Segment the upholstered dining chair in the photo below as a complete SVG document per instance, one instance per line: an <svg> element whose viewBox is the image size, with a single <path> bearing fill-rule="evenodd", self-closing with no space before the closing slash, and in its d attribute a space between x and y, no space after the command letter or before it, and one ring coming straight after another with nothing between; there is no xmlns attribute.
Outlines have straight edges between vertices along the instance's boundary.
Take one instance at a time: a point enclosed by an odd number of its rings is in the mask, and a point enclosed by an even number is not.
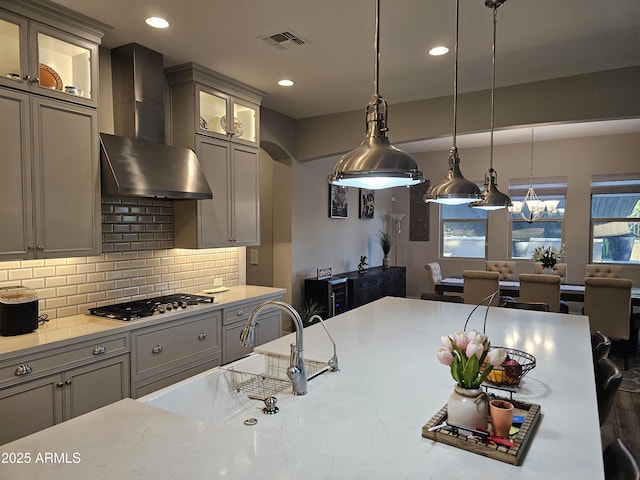
<svg viewBox="0 0 640 480"><path fill-rule="evenodd" d="M497 271L500 275L500 280L515 280L515 273L516 261L486 261L486 271Z"/></svg>
<svg viewBox="0 0 640 480"><path fill-rule="evenodd" d="M586 267L586 277L599 277L620 278L623 267L619 265L597 264L588 264Z"/></svg>
<svg viewBox="0 0 640 480"><path fill-rule="evenodd" d="M640 480L640 464L635 456L619 437L610 442L603 453L603 461L605 473L605 480Z"/></svg>
<svg viewBox="0 0 640 480"><path fill-rule="evenodd" d="M554 312L569 313L568 304L561 302L560 295L560 276L556 275L520 274L519 277L520 284L519 301L524 302L541 302L549 305L549 311Z"/></svg>
<svg viewBox="0 0 640 480"><path fill-rule="evenodd" d="M632 280L628 279L603 277L585 277L585 296L583 314L589 317L590 330L592 334L599 331L613 340L621 341L626 370L628 366L628 354L631 346L629 340L631 327L630 323L631 311L631 296Z"/></svg>
<svg viewBox="0 0 640 480"><path fill-rule="evenodd" d="M592 351L593 355L594 367L600 359L604 358L608 358L611 346L611 340L601 332L597 331L591 335L591 339Z"/></svg>
<svg viewBox="0 0 640 480"><path fill-rule="evenodd" d="M457 303L463 303L463 298L459 295L450 295L436 294L424 293L420 296L422 300L426 300L439 301Z"/></svg>
<svg viewBox="0 0 640 480"><path fill-rule="evenodd" d="M613 405L622 380L622 374L613 361L607 358L603 358L598 361L595 368L595 377L597 400L600 426L604 425Z"/></svg>
<svg viewBox="0 0 640 480"><path fill-rule="evenodd" d="M493 293L499 291L499 282L500 274L497 272L492 272L477 270L463 270L463 277L464 281L463 286L463 299L464 303L478 305L487 297ZM489 304L488 298L483 304L485 305L498 306L500 302L499 292Z"/></svg>
<svg viewBox="0 0 640 480"><path fill-rule="evenodd" d="M561 277L561 283L567 283L567 263L556 263L552 269L553 275L557 275ZM545 273L544 268L541 262L534 262L534 273L541 274Z"/></svg>
<svg viewBox="0 0 640 480"><path fill-rule="evenodd" d="M435 288L436 284L442 280L442 276L440 264L437 262L427 263L424 267L427 272L427 289L426 293L433 294L437 293Z"/></svg>

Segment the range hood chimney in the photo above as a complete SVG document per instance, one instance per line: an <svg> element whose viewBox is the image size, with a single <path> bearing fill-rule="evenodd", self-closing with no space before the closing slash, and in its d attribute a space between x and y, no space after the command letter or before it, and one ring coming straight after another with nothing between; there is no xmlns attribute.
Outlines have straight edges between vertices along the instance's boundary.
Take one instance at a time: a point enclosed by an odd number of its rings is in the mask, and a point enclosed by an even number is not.
<svg viewBox="0 0 640 480"><path fill-rule="evenodd" d="M162 54L136 44L128 44L111 50L114 120L115 135L100 133L102 186L103 193L127 196L179 199L212 199L212 194L196 155L191 149L165 145L164 124L164 71Z"/></svg>

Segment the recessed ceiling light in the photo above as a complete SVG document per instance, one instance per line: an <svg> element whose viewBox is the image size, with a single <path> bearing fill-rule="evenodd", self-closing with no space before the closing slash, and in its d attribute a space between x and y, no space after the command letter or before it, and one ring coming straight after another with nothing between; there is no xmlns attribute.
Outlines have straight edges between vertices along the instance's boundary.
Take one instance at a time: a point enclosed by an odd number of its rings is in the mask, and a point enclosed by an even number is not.
<svg viewBox="0 0 640 480"><path fill-rule="evenodd" d="M146 24L154 28L158 28L161 29L166 28L169 26L169 22L165 19L160 17L150 17L145 20Z"/></svg>
<svg viewBox="0 0 640 480"><path fill-rule="evenodd" d="M294 85L294 81L287 79L283 79L278 81L278 85L286 87L289 87Z"/></svg>
<svg viewBox="0 0 640 480"><path fill-rule="evenodd" d="M448 48L444 46L438 46L431 49L430 49L428 53L433 56L438 56L443 55L449 52Z"/></svg>

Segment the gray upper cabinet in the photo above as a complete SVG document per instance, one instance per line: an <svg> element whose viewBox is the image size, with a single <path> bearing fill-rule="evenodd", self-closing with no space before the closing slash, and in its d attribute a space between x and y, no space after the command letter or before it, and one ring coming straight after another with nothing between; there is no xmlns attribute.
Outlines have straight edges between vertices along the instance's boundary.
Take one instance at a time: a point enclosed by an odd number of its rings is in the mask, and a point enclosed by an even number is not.
<svg viewBox="0 0 640 480"><path fill-rule="evenodd" d="M3 174L0 178L0 220L5 226L5 232L0 239L0 260L97 255L101 250L99 150L97 111L97 86L98 42L107 27L42 0L34 2L0 2L0 142L3 146Z"/></svg>
<svg viewBox="0 0 640 480"><path fill-rule="evenodd" d="M203 67L193 64L186 64L166 69L167 77L171 90L172 136L174 144L194 149L197 154L213 193L213 200L183 200L174 202L174 242L176 247L187 248L206 248L259 245L259 106L261 94L247 86L242 86ZM233 128L226 119L232 116L234 120Z"/></svg>
<svg viewBox="0 0 640 480"><path fill-rule="evenodd" d="M49 8L47 3L15 2L4 2L0 8L0 36L3 40L0 44L0 85L89 106L97 107L98 75L98 44L103 33L102 27L92 20L88 29L83 21L90 21L84 17L74 18L66 11L62 12L55 7Z"/></svg>
<svg viewBox="0 0 640 480"><path fill-rule="evenodd" d="M97 110L0 88L0 116L1 120L0 141L4 148L3 161L4 172L0 179L0 220L5 226L5 233L0 238L0 260L96 255L101 251L98 123Z"/></svg>

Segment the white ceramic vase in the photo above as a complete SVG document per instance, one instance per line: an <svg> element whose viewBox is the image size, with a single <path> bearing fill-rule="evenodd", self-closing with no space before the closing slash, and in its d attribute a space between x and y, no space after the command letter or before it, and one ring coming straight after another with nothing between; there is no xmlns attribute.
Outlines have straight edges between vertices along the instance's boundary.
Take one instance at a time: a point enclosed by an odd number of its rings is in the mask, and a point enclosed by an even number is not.
<svg viewBox="0 0 640 480"><path fill-rule="evenodd" d="M388 268L390 267L390 258L388 256L384 256L383 259L383 268L387 269Z"/></svg>
<svg viewBox="0 0 640 480"><path fill-rule="evenodd" d="M466 389L455 385L447 404L447 421L453 424L463 426L470 428L478 428L487 429L488 425L488 420L489 406L487 394L482 389Z"/></svg>

